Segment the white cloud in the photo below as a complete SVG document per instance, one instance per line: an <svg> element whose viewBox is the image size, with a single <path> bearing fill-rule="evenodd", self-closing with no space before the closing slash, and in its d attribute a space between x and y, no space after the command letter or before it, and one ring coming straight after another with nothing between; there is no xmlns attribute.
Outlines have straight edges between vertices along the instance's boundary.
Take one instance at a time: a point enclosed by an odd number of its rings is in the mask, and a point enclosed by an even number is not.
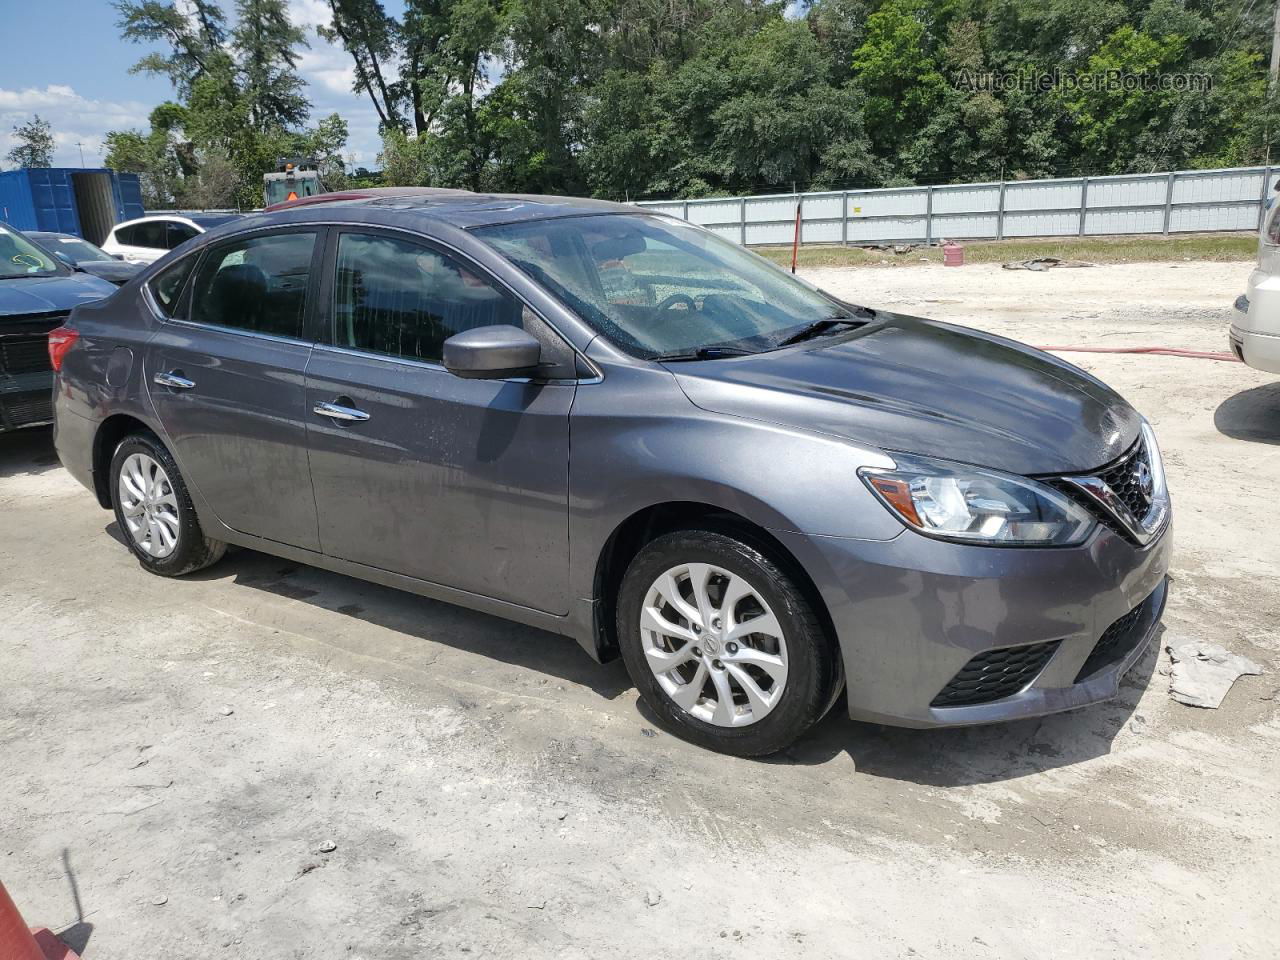
<svg viewBox="0 0 1280 960"><path fill-rule="evenodd" d="M67 84L51 84L43 88L8 89L0 87L0 159L14 146L13 127L25 123L36 113L50 123L55 142L54 166L81 166L81 149L85 166L101 166L105 134L112 130L147 127L147 118L152 107L136 101L114 102L83 97Z"/></svg>
<svg viewBox="0 0 1280 960"><path fill-rule="evenodd" d="M99 100L83 96L67 84L52 83L40 88L0 88L0 165L7 166L4 156L15 145L11 129L37 113L50 122L55 139L54 166L81 166L81 148L86 166L101 166L107 131L148 127L148 117L156 103ZM305 32L308 46L300 49L298 72L307 85L305 94L312 102L311 123L336 112L347 122L350 134L346 160L357 166L375 166L380 144L376 114L367 95L353 93L354 69L349 55L340 45L327 42L316 33L315 26L329 23L331 15L325 0L291 0L290 16ZM385 65L388 82L396 78L395 65Z"/></svg>

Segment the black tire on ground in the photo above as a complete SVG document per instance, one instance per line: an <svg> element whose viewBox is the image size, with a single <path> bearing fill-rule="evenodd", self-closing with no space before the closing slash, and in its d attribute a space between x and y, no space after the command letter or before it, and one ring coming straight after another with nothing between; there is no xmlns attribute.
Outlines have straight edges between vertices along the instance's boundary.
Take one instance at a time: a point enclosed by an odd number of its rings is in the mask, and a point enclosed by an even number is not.
<svg viewBox="0 0 1280 960"><path fill-rule="evenodd" d="M639 551L624 574L616 604L618 645L629 674L645 701L668 730L693 743L723 753L744 757L763 756L783 750L803 735L826 713L838 694L843 677L838 649L794 579L758 545L721 533L698 529L672 532L654 539ZM662 573L682 563L709 563L746 579L768 603L783 631L788 657L788 674L781 700L761 719L740 727L719 726L694 717L672 701L649 667L643 648L640 617L648 590Z"/></svg>
<svg viewBox="0 0 1280 960"><path fill-rule="evenodd" d="M149 431L139 431L124 438L117 447L110 464L109 488L116 520L126 544L145 569L160 576L174 577L192 573L216 563L225 553L227 544L207 537L200 526L188 491L178 466L159 438ZM134 453L145 454L160 464L168 478L177 503L178 523L178 542L172 553L163 558L154 557L142 550L130 534L120 503L120 473L127 458Z"/></svg>

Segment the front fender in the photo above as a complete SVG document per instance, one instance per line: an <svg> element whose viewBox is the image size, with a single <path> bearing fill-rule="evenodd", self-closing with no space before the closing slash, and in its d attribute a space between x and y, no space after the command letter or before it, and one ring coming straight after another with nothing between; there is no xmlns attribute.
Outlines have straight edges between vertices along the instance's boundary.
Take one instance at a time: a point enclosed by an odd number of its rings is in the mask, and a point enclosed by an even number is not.
<svg viewBox="0 0 1280 960"><path fill-rule="evenodd" d="M580 386L572 408L569 486L570 582L576 596L591 604L598 560L616 529L640 510L667 503L696 503L731 512L766 530L820 536L890 541L904 530L858 478L861 466L893 466L887 455L834 438L778 425L702 410L687 399L671 374L660 368L620 365L606 370L604 383ZM586 637L588 615L583 611L577 636Z"/></svg>

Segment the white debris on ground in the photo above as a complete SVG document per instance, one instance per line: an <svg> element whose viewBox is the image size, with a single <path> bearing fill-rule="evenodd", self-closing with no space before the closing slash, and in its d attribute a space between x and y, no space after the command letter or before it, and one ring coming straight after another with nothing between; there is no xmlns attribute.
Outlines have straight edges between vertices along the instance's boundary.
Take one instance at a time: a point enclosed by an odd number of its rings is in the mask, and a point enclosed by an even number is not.
<svg viewBox="0 0 1280 960"><path fill-rule="evenodd" d="M1170 697L1181 703L1198 707L1214 709L1219 707L1236 679L1244 675L1260 675L1263 669L1254 662L1231 652L1219 644L1201 641L1193 641L1167 648L1174 665L1171 672Z"/></svg>
<svg viewBox="0 0 1280 960"><path fill-rule="evenodd" d="M1057 267L1070 268L1081 268L1098 266L1096 264L1088 261L1070 260L1049 256L1044 256L1021 261L1010 261L1002 264L1002 269L1009 270L1026 270L1041 272Z"/></svg>

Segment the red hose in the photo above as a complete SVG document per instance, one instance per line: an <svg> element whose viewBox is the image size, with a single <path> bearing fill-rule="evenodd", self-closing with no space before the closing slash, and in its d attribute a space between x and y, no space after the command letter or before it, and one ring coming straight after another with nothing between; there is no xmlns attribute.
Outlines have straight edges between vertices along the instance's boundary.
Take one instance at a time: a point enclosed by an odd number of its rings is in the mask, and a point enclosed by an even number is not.
<svg viewBox="0 0 1280 960"><path fill-rule="evenodd" d="M1241 362L1236 356L1230 353L1213 352L1161 347L1109 347L1087 346L1041 346L1037 349L1053 352L1071 352L1161 355L1205 359L1229 362Z"/></svg>

